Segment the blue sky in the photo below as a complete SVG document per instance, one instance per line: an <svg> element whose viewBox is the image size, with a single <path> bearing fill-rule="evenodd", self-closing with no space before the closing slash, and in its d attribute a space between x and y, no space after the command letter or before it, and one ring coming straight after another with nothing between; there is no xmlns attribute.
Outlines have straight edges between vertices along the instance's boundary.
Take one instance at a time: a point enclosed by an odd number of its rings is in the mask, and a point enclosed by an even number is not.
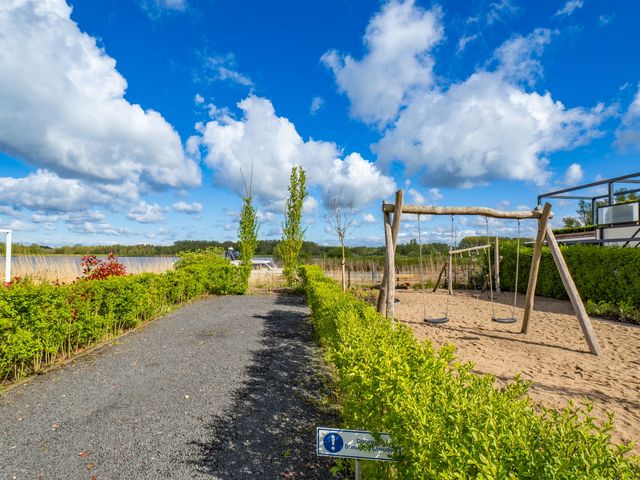
<svg viewBox="0 0 640 480"><path fill-rule="evenodd" d="M309 174L310 192L305 215L308 238L321 243L337 243L324 218L328 200L338 194L355 201L356 221L348 236L349 244L382 244L381 202L403 187L409 203L486 206L509 209L533 208L539 192L640 170L640 60L635 50L640 41L640 2L583 0L555 1L334 1L276 2L205 0L6 0L0 10L0 227L15 229L15 242L44 244L169 243L181 239L235 240L243 182L253 169L253 192L260 215L262 238L278 239L290 166L302 165ZM449 241L449 218L423 218L424 240ZM484 233L484 219L456 218L456 236ZM496 221L489 226L497 234L514 235L514 222ZM416 236L416 222L408 217L401 234L404 241ZM575 204L555 204L556 220L573 213Z"/></svg>

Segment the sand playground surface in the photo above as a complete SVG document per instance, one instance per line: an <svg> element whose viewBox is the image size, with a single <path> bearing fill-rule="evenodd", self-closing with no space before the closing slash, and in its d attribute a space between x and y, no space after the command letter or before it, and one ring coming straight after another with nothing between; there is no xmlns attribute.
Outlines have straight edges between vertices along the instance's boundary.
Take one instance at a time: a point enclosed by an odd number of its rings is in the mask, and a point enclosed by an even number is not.
<svg viewBox="0 0 640 480"><path fill-rule="evenodd" d="M527 335L520 333L523 313L524 295L518 295L517 322L512 324L500 324L492 321L492 306L487 294L479 294L478 299L469 291L455 292L453 296L448 296L445 290L424 293L413 290L396 290L396 297L401 301L395 305L396 319L410 326L419 340L429 339L437 346L449 343L456 347L456 355L459 360L472 362L476 373L495 375L499 386L511 380L519 373L523 379L532 381L529 393L534 400L547 407L562 408L572 399L578 406L585 398L594 404L593 414L600 419L606 419L605 411L615 412L613 437L617 441L636 441L634 453L640 453L640 348L640 326L590 317L603 353L600 357L591 355L577 319L569 302L536 297ZM498 296L494 305L496 317L511 317L514 294L507 292ZM426 324L422 319L443 317L448 299L448 323L437 325Z"/></svg>

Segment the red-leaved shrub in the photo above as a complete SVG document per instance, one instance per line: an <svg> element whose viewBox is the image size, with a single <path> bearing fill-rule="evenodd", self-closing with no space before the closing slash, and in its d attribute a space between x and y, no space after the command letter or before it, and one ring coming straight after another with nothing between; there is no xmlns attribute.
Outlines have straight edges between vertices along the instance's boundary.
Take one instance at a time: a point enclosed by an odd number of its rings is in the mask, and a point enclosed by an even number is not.
<svg viewBox="0 0 640 480"><path fill-rule="evenodd" d="M84 279L97 280L104 279L111 276L123 276L127 274L125 265L120 262L115 254L109 253L106 261L99 259L93 255L89 255L82 257L81 264Z"/></svg>

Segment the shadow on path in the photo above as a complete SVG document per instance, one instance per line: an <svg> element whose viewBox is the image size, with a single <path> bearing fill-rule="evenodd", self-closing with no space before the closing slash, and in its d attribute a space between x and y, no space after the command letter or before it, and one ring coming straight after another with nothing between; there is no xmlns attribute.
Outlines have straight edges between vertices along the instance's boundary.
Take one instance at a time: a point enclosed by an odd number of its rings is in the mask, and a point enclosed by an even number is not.
<svg viewBox="0 0 640 480"><path fill-rule="evenodd" d="M317 426L339 426L339 419L321 403L331 394L323 382L326 371L320 356L320 352L313 339L312 328L303 298L282 295L275 304L280 307L257 317L265 320L260 349L254 352L247 373L250 379L234 396L234 406L226 415L216 418L208 428L210 433L208 442L198 444L202 455L195 465L200 472L221 479L245 479L249 478L272 479L333 479L329 473L333 460L315 456L315 430Z"/></svg>

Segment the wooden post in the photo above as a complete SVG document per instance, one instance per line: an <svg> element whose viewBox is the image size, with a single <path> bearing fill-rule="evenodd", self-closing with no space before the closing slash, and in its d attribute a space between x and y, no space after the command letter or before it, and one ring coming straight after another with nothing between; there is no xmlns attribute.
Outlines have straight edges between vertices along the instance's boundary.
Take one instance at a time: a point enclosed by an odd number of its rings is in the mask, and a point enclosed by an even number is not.
<svg viewBox="0 0 640 480"><path fill-rule="evenodd" d="M447 280L448 292L449 296L453 294L453 267L452 256L451 252L449 252L448 259Z"/></svg>
<svg viewBox="0 0 640 480"><path fill-rule="evenodd" d="M601 352L596 336L585 308L578 291L572 278L561 251L553 233L551 226L547 224L546 229L546 240L566 291L568 295L580 324L581 328L589 347L590 352L598 357Z"/></svg>
<svg viewBox="0 0 640 480"><path fill-rule="evenodd" d="M433 289L433 292L436 292L437 289L441 279L443 275L447 268L447 263L445 263L439 273L437 280Z"/></svg>
<svg viewBox="0 0 640 480"><path fill-rule="evenodd" d="M377 308L378 313L385 314L387 295L387 277L388 259L385 258L381 280L380 285ZM384 212L383 217L383 227L385 230L385 245L388 249L386 234L386 225L391 223L390 219L390 215L388 212ZM385 202L383 202L383 212L384 208Z"/></svg>
<svg viewBox="0 0 640 480"><path fill-rule="evenodd" d="M395 254L403 205L403 190L398 190L395 196L395 200L392 233L392 246ZM384 270L379 293L377 309L379 313L383 313L384 305L386 304L387 296L385 285L387 284L386 279L388 274L388 270L387 268L388 262L385 262L385 270ZM390 217L390 212L386 210L387 205L384 201L382 207L384 215L384 223L387 224L387 223L391 224ZM393 265L395 269L395 262Z"/></svg>
<svg viewBox="0 0 640 480"><path fill-rule="evenodd" d="M403 205L403 190L397 190L395 197L395 206L393 219L392 234L394 253L396 248L398 237L401 217Z"/></svg>
<svg viewBox="0 0 640 480"><path fill-rule="evenodd" d="M496 235L495 240L495 249L494 256L495 254L494 265L494 280L495 290L496 294L501 294L500 279L499 264L500 266L499 245L499 239Z"/></svg>
<svg viewBox="0 0 640 480"><path fill-rule="evenodd" d="M386 310L385 315L393 321L394 317L395 278L395 270L394 266L395 264L392 232L392 228L389 223L385 223L385 234L387 257L387 273L386 292L387 290L386 299Z"/></svg>
<svg viewBox="0 0 640 480"><path fill-rule="evenodd" d="M533 308L536 287L542 249L542 245L546 234L546 229L551 211L551 203L546 203L538 220L538 230L533 254L531 264L527 290L526 292L525 305L521 333L527 333L530 316Z"/></svg>

